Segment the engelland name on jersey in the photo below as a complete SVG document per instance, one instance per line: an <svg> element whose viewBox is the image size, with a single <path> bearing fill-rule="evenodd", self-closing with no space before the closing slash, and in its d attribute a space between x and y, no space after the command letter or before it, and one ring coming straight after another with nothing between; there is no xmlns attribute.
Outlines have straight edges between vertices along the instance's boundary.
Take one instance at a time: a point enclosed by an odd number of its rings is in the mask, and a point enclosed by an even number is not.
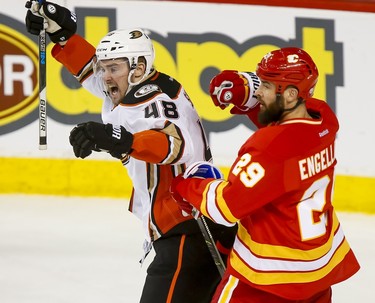
<svg viewBox="0 0 375 303"><path fill-rule="evenodd" d="M311 156L303 159L299 161L299 168L300 172L301 180L304 180L315 175L328 168L335 163L334 148L332 143L329 147L325 148L319 152L318 152Z"/></svg>

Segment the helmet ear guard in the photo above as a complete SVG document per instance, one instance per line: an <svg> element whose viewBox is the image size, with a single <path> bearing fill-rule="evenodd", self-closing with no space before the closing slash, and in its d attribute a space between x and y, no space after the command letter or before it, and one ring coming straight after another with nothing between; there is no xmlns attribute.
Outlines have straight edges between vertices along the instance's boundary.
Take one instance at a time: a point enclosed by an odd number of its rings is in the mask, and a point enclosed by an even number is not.
<svg viewBox="0 0 375 303"><path fill-rule="evenodd" d="M299 92L298 96L304 99L312 97L319 75L318 70L314 62L308 53L299 48L293 47L288 47L272 51L264 56L259 64L258 64L256 72L259 78L264 81L270 81L276 85L276 93L281 95L288 86L293 86L297 88Z"/></svg>

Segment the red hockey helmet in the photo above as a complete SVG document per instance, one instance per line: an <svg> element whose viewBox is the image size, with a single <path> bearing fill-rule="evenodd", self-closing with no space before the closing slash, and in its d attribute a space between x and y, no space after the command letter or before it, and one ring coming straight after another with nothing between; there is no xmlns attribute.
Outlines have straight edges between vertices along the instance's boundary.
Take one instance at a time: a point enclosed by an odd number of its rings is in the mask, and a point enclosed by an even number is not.
<svg viewBox="0 0 375 303"><path fill-rule="evenodd" d="M318 70L314 62L308 53L299 48L293 47L286 47L271 52L265 55L257 67L256 73L261 80L271 82L276 85L276 93L283 93L288 86L292 85L298 88L300 97L304 99L311 97L313 95L314 89L318 79Z"/></svg>

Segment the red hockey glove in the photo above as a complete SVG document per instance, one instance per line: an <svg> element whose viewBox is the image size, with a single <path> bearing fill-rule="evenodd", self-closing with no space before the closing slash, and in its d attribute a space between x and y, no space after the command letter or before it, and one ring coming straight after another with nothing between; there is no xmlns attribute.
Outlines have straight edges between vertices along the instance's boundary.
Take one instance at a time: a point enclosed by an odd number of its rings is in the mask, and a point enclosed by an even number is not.
<svg viewBox="0 0 375 303"><path fill-rule="evenodd" d="M260 85L260 81L256 74L251 72L240 72L233 70L224 70L213 78L210 83L209 89L210 95L215 105L224 110L229 104L232 104L243 111L246 111L256 106L258 102L254 94L256 90Z"/></svg>
<svg viewBox="0 0 375 303"><path fill-rule="evenodd" d="M185 179L182 174L181 174L172 180L170 188L170 191L173 198L175 200L182 212L182 213L185 217L191 214L192 214L193 208L193 206L188 202L184 199L182 197L178 192L177 189L176 190L178 184Z"/></svg>

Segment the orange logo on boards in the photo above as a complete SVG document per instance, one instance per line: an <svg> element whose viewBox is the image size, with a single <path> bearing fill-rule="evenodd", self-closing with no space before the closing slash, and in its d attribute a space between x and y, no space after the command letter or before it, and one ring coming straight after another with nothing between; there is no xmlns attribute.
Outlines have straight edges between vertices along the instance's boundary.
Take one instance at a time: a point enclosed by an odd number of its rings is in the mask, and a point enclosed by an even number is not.
<svg viewBox="0 0 375 303"><path fill-rule="evenodd" d="M36 63L38 59L37 48L34 42L30 40L22 34L10 27L0 24L0 101L0 126L11 123L24 117L32 112L37 107L37 81L38 79Z"/></svg>

